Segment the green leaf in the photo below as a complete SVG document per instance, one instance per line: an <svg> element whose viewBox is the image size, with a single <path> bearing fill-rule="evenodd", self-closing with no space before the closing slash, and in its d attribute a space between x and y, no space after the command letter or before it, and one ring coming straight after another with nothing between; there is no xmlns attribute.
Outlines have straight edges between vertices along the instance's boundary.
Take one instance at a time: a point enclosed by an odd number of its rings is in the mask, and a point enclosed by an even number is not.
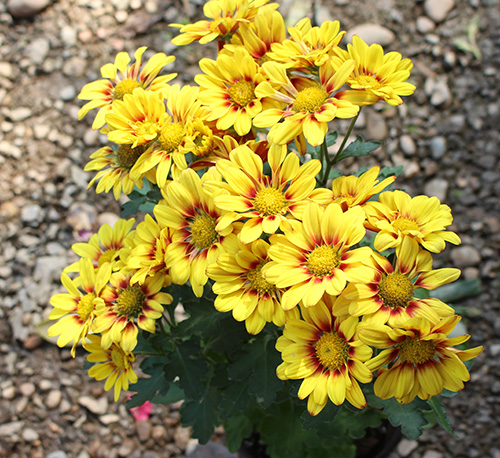
<svg viewBox="0 0 500 458"><path fill-rule="evenodd" d="M120 217L122 218L126 218L132 215L134 215L139 211L139 207L146 201L146 197L142 197L135 200L131 200L126 202L122 205L122 212L120 213Z"/></svg>
<svg viewBox="0 0 500 458"><path fill-rule="evenodd" d="M217 393L215 389L208 386L203 396L199 402L192 400L185 401L180 409L182 425L187 426L193 426L193 436L199 439L200 443L204 444L208 442L213 434L216 421Z"/></svg>
<svg viewBox="0 0 500 458"><path fill-rule="evenodd" d="M233 453L239 449L244 439L250 436L253 431L253 422L245 415L242 414L229 417L224 421L225 438L229 451Z"/></svg>
<svg viewBox="0 0 500 458"><path fill-rule="evenodd" d="M327 404L319 414L315 416L310 415L306 409L301 416L302 422L302 426L304 430L317 429L319 425L326 422L328 423L333 422L336 417L340 412L341 408L330 402L327 402Z"/></svg>
<svg viewBox="0 0 500 458"><path fill-rule="evenodd" d="M446 431L455 437L457 437L453 430L451 421L448 417L440 399L436 395L430 399L426 402L432 407L432 411L434 412L438 424L442 426Z"/></svg>
<svg viewBox="0 0 500 458"><path fill-rule="evenodd" d="M128 408L136 407L154 399L158 395L163 395L167 394L169 387L169 381L165 378L165 374L163 368L163 364L154 366L150 377L139 378L135 384L130 385L130 392L136 392L126 404Z"/></svg>
<svg viewBox="0 0 500 458"><path fill-rule="evenodd" d="M394 167L385 166L380 170L378 178L381 180L391 176L395 176L397 177L401 175L404 169L405 168L401 165Z"/></svg>
<svg viewBox="0 0 500 458"><path fill-rule="evenodd" d="M167 405L172 404L184 399L185 397L184 391L179 387L177 382L170 382L168 389L164 395L157 395L153 397L154 398L150 401L156 404L160 404Z"/></svg>
<svg viewBox="0 0 500 458"><path fill-rule="evenodd" d="M450 302L455 302L468 297L474 297L480 294L482 289L480 279L465 279L456 281L450 284L441 286L433 291L433 296L447 303Z"/></svg>
<svg viewBox="0 0 500 458"><path fill-rule="evenodd" d="M349 144L340 155L335 158L335 162L338 162L349 157L359 157L368 155L375 150L381 146L381 142L374 142L372 141L364 142L361 136L358 136L357 139Z"/></svg>
<svg viewBox="0 0 500 458"><path fill-rule="evenodd" d="M325 137L326 146L328 147L333 146L336 142L338 138L338 132L336 131L332 131L334 132L328 132Z"/></svg>
<svg viewBox="0 0 500 458"><path fill-rule="evenodd" d="M231 383L221 391L221 400L219 401L218 408L221 418L230 418L247 408L250 398L248 391L248 380L243 380L237 383Z"/></svg>

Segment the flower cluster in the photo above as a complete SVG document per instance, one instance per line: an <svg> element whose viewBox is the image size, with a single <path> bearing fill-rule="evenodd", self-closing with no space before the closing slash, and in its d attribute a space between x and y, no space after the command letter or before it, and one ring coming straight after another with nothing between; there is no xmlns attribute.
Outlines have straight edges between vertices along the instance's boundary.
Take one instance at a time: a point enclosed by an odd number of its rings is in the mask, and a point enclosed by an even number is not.
<svg viewBox="0 0 500 458"><path fill-rule="evenodd" d="M89 361L102 363L92 368L89 374L99 379L107 378L106 390L115 385L115 397L138 379L132 369L139 330L154 334L165 308L173 301L168 286L189 284L195 296L202 297L207 288L213 288L215 310L232 313L235 320L243 322L249 334L258 335L269 322L283 330L275 345L284 360L277 369L278 378L301 380L299 399L308 398L308 411L316 416L329 400L338 406L347 401L361 410L367 403L360 385L374 381L375 396L408 404L416 397L427 399L446 390L459 391L470 377L463 362L480 354L481 347L463 351L455 348L470 336L448 337L460 318L450 306L430 296L429 291L457 279L461 273L455 268L433 269L432 254L441 252L447 243L460 244L460 238L448 228L452 223L451 209L435 197L411 196L400 190L388 190L396 178L374 167L357 176L340 176L327 185L332 166L342 158L342 148L333 158L327 151L326 136L335 118L356 120L361 107L381 101L397 106L416 89L407 81L413 64L396 52L385 53L379 44L367 45L359 36L342 49L343 32L338 21L327 21L317 27L307 17L287 29L276 5L263 0L209 0L203 9L208 19L187 25L172 24L181 29L173 44L220 42L216 59L202 58L195 86L168 84L176 74L158 75L175 58L155 53L143 68L141 60L146 48L137 49L133 65L125 52L101 69L103 79L85 85L79 97L88 101L79 114L81 118L98 107L93 127L107 134L110 145L95 151L85 169L99 171L88 186L97 183L97 193L112 190L116 199L132 190L155 187L160 197L141 223L122 219L112 228L104 225L89 242L73 245L80 260L65 271L61 279L68 293L53 295L51 318L60 320L48 330L63 346L73 341L73 354L79 341L90 352Z"/></svg>

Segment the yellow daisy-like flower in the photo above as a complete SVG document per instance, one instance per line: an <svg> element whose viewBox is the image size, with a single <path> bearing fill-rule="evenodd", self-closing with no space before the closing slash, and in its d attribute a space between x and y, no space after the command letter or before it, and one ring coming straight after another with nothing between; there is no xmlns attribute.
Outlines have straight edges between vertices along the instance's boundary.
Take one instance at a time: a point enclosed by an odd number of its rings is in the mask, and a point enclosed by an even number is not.
<svg viewBox="0 0 500 458"><path fill-rule="evenodd" d="M105 289L111 274L111 263L105 263L102 267L95 269L90 259L84 258L78 262L80 276L73 281L64 271L61 276L61 281L68 292L51 296L50 303L54 307L49 316L50 320L59 320L48 329L48 337L58 336L57 345L63 347L73 340L74 341L71 351L72 356L75 357L75 350L80 340L85 339L92 327L99 306L105 306Z"/></svg>
<svg viewBox="0 0 500 458"><path fill-rule="evenodd" d="M159 137L163 125L170 122L170 118L166 111L165 104L163 100L164 96L162 91L155 92L147 91L141 88L137 88L130 94L125 94L122 100L116 100L113 102L112 111L106 115L106 121L109 127L108 136L109 141L120 144L132 145L132 148L149 143L155 140Z"/></svg>
<svg viewBox="0 0 500 458"><path fill-rule="evenodd" d="M396 251L395 266L389 260L377 253L373 253L374 274L363 283L349 284L335 303L333 310L334 315L349 314L353 316L363 316L363 323L372 324L387 324L392 327L401 325L413 317L419 317L427 319L430 323L436 323L443 317L454 315L454 310L438 299L434 298L421 299L415 296L416 290L420 288L431 290L456 280L460 275L460 269L446 268L432 270L432 257L430 253L420 248L416 241L406 237Z"/></svg>
<svg viewBox="0 0 500 458"><path fill-rule="evenodd" d="M207 266L213 264L219 255L225 251L225 245L231 242L229 236L233 231L233 226L229 225L222 230L217 229L218 222L225 212L217 208L213 202L213 196L202 188L202 180L193 170L187 169L181 175L178 181L171 182L167 185L164 195L165 203L156 206L155 211L159 224L171 228L172 240L166 250L165 259L172 281L177 284L184 284L189 280L196 297L202 297L204 286L208 280L206 273ZM208 172L204 174L204 180L216 176Z"/></svg>
<svg viewBox="0 0 500 458"><path fill-rule="evenodd" d="M375 396L384 399L395 397L401 404L407 404L411 402L417 397L426 400L441 393L445 389L456 392L464 388L464 382L468 381L470 377L466 366L462 363L479 355L483 351L481 346L466 350L459 350L453 347L467 341L471 335L465 335L454 337L447 337L453 330L462 317L452 316L441 319L437 324L431 324L423 318L414 318L408 321L403 325L395 329L385 325L361 326L359 336L362 342L382 350L378 355L365 364L373 371L389 364L389 369L385 368L380 370L374 385Z"/></svg>
<svg viewBox="0 0 500 458"><path fill-rule="evenodd" d="M241 24L237 34L232 37L230 44L226 44L223 51L234 52L236 47L243 46L257 63L262 63L270 58L266 55L271 49L273 43L281 43L286 37L286 31L284 19L280 13L275 10L275 6L271 4L260 8L258 13L253 22Z"/></svg>
<svg viewBox="0 0 500 458"><path fill-rule="evenodd" d="M122 389L126 391L129 389L129 383L135 384L139 378L133 370L133 364L135 360L135 356L130 352L124 351L119 345L114 343L107 349L103 349L101 345L101 337L97 335L89 335L88 337L91 342L84 344L84 348L90 353L87 357L88 362L100 363L89 369L89 376L99 380L107 379L105 383L105 390L108 391L114 386L114 401L117 402Z"/></svg>
<svg viewBox="0 0 500 458"><path fill-rule="evenodd" d="M234 55L219 54L216 61L207 58L201 59L199 65L204 74L195 75L195 81L202 88L199 97L203 104L212 110L208 120L217 120L216 127L221 130L227 130L233 127L238 135L242 136L248 134L252 128L252 119L264 109L277 105L271 100L262 100L262 96L256 96L255 87L264 80L258 65L245 48L239 47L234 50Z"/></svg>
<svg viewBox="0 0 500 458"><path fill-rule="evenodd" d="M126 352L131 352L137 344L138 327L147 332L154 333L156 320L161 317L164 310L163 306L172 303L173 297L169 294L161 292L164 281L164 275L160 272L153 276L148 276L142 285L130 283L133 272L124 273L120 271L113 274L110 279L110 285L103 295L107 304L97 305L97 316L94 323L94 332L102 334L102 346L106 349L110 348L113 343L118 344Z"/></svg>
<svg viewBox="0 0 500 458"><path fill-rule="evenodd" d="M335 118L351 118L357 115L360 108L346 100L339 100L334 94L345 82L354 67L355 63L351 60L344 63L336 72L328 62L319 68L319 82L306 77L297 77L290 80L283 65L275 62L265 62L262 67L269 80L263 82L256 88L255 93L260 97L267 97L283 103L286 108L275 108L264 110L254 118L253 123L257 128L271 127L268 137L269 142L281 145L287 144L297 137L304 136L308 143L313 146L318 146L323 143L328 129L328 123Z"/></svg>
<svg viewBox="0 0 500 458"><path fill-rule="evenodd" d="M229 192L225 194L220 193L214 199L215 205L219 208L228 212L222 217L216 229L222 230L237 220L247 219L242 228L239 236L241 241L246 244L258 239L263 233L274 234L279 228L283 229L288 226L288 219L291 215L297 217L300 213L296 210L304 208L302 204L313 196L317 199L318 203L328 202L331 193L326 190L323 194L314 193L316 182L315 178L321 168L321 163L317 160L312 160L301 166L298 156L293 153L285 155L276 150L269 153L268 159L272 175L268 176L263 173L263 163L260 157L245 146L241 146L230 152L230 160L220 160L217 164L217 169L227 182L207 182L209 189L217 190L222 188Z"/></svg>
<svg viewBox="0 0 500 458"><path fill-rule="evenodd" d="M340 204L344 211L357 205L361 206L373 196L383 190L395 181L396 177L394 176L389 177L380 182L377 178L381 167L375 166L357 177L353 175L338 177L332 181L333 202Z"/></svg>
<svg viewBox="0 0 500 458"><path fill-rule="evenodd" d="M339 295L345 287L348 281L362 281L372 275L371 268L360 264L369 262L372 250L368 247L350 249L363 238L365 231L363 224L365 217L363 210L358 207L351 208L344 213L339 205L333 203L325 208L312 202L305 210L302 222L291 221L291 229L284 228L284 235L272 235L269 256L273 261L264 266L263 271L266 279L278 288L288 288L282 295L281 304L284 310L290 310L300 302L306 307L315 306L321 299L325 292L333 296Z"/></svg>
<svg viewBox="0 0 500 458"><path fill-rule="evenodd" d="M123 100L124 94L131 94L134 89L139 87L154 92L163 90L169 81L177 77L176 73L161 76L157 76L163 68L175 60L175 56L167 56L163 53L154 54L142 69L142 56L148 47L143 46L134 53L135 62L129 66L131 59L128 53L124 52L117 53L114 64L109 63L100 68L102 79L86 84L77 98L84 100L91 100L80 109L77 119L82 120L93 108L100 108L93 122L92 129L100 129L105 123L105 116L112 108L112 101L117 100Z"/></svg>
<svg viewBox="0 0 500 458"><path fill-rule="evenodd" d="M268 56L269 58L282 64L288 69L294 69L302 71L311 72L316 70L325 64L331 57L331 51L339 44L346 32L340 30L340 25L339 21L325 21L318 27L312 27L310 19L306 17L300 20L295 27L288 27L287 30L291 37L278 43L274 43Z"/></svg>
<svg viewBox="0 0 500 458"><path fill-rule="evenodd" d="M185 45L195 41L205 44L219 38L223 39L230 36L236 32L242 23L247 23L253 20L259 11L259 7L266 4L270 0L211 0L204 4L203 11L205 16L212 20L200 20L193 24L186 25L174 23L168 25L179 28L181 34L172 40L173 44L179 46ZM276 9L279 6L274 4Z"/></svg>
<svg viewBox="0 0 500 458"><path fill-rule="evenodd" d="M382 192L379 197L377 202L367 202L363 207L367 215L367 228L377 232L374 242L374 246L377 251L381 252L387 249L399 246L405 237L413 238L426 249L434 253L438 253L444 250L446 241L456 245L461 243L460 237L453 232L445 230L453 221L450 207L441 203L436 197L430 197L422 195L412 198L406 193L400 190Z"/></svg>
<svg viewBox="0 0 500 458"><path fill-rule="evenodd" d="M359 36L353 36L352 44L347 44L347 52L337 47L333 51L338 56L332 58L331 62L336 69L341 67L347 60L354 59L356 64L346 83L352 90L346 90L338 96L360 106L373 104L380 100L384 100L389 104L395 106L404 103L400 96L407 96L413 94L415 86L407 82L413 65L409 58L403 59L400 53L394 52L384 53L383 48L377 44L367 45Z"/></svg>
<svg viewBox="0 0 500 458"><path fill-rule="evenodd" d="M285 325L283 336L279 337L275 348L282 353L283 362L277 369L277 374L280 379L303 379L297 395L301 399L308 397L307 409L311 415L319 414L329 399L336 405L340 405L347 401L360 410L366 406L366 400L358 382L369 383L372 379L372 372L365 366L365 361L369 360L372 354L371 348L361 342L357 335L358 319L353 317L333 318L329 308L321 301L316 307L303 310L304 320L289 320Z"/></svg>
<svg viewBox="0 0 500 458"><path fill-rule="evenodd" d="M250 244L245 244L238 242L237 251L222 253L217 259L217 263L207 267L207 276L215 281L213 291L217 296L214 303L216 309L221 312L227 312L232 311L234 318L238 321L245 321L246 330L251 334L259 334L267 322L272 322L277 326L283 326L288 319L300 319L300 314L296 308L287 312L282 309L279 302L281 291L267 281L262 274L262 267L269 261L267 254L270 245L262 240L257 240Z"/></svg>
<svg viewBox="0 0 500 458"><path fill-rule="evenodd" d="M98 170L99 171L89 183L88 190L97 182L96 193L108 192L113 188L113 194L116 200L119 200L122 192L126 195L130 194L136 185L141 190L143 186L143 178L146 177L150 182L155 183L155 174L149 172L137 175L132 180L131 170L141 155L147 151L147 145L140 145L134 148L130 145L123 144L117 145L113 148L107 146L99 149L90 156L91 161L87 163L84 169L86 171Z"/></svg>
<svg viewBox="0 0 500 458"><path fill-rule="evenodd" d="M151 215L145 214L145 220L138 225L134 237L131 250L126 260L126 268L134 271L131 281L132 284L137 283L142 284L148 276L153 276L160 272L164 275L164 286L170 285L170 278L167 271L165 261L165 256L166 250L171 241L171 234L168 228L157 223ZM156 213L157 205L154 210Z"/></svg>
<svg viewBox="0 0 500 458"><path fill-rule="evenodd" d="M190 134L195 142L197 136L193 124L194 120L204 121L210 112L206 107L202 107L199 94L200 89L197 87L174 85L164 92L168 111L165 114L159 127L158 135L148 153L141 156L131 171L131 176L136 179L156 167L156 182L159 187L164 187L170 171L176 180L181 172L187 168L185 155L191 151L191 144L188 141Z"/></svg>
<svg viewBox="0 0 500 458"><path fill-rule="evenodd" d="M92 235L87 243L81 242L72 245L72 249L76 254L82 258L87 258L91 260L95 268L100 267L109 261L114 269L115 264L120 258L120 250L130 244L134 235L132 228L136 220L132 218L127 220L123 219L119 219L112 228L109 224L105 224L100 227L97 234ZM77 261L64 269L64 272L78 272L81 266L79 261Z"/></svg>

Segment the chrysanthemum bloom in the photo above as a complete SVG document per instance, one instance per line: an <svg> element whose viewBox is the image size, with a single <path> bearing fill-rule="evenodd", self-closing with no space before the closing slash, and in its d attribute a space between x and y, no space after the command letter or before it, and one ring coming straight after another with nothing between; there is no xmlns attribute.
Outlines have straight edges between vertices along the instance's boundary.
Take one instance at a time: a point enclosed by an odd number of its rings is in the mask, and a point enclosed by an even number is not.
<svg viewBox="0 0 500 458"><path fill-rule="evenodd" d="M123 219L119 219L112 227L109 224L105 224L100 227L97 234L92 235L87 243L81 242L72 245L72 249L76 254L82 258L89 258L95 267L101 267L104 263L109 262L114 266L115 262L119 260L121 249L129 245L134 235L132 228L136 220L132 218L127 220ZM64 269L64 272L78 272L81 264L77 261Z"/></svg>
<svg viewBox="0 0 500 458"><path fill-rule="evenodd" d="M103 349L101 345L101 337L97 335L89 335L88 337L91 342L84 344L84 347L90 354L86 357L89 362L99 363L89 369L89 376L99 380L107 379L105 383L105 390L108 391L114 386L114 401L118 401L122 389L126 391L129 389L129 383L133 384L137 382L138 378L133 369L133 363L136 357L130 352L126 352L117 344L112 344L108 349Z"/></svg>
<svg viewBox="0 0 500 458"><path fill-rule="evenodd" d="M230 160L220 160L217 164L217 169L226 182L207 182L207 186L212 190L225 189L229 193L215 196L214 201L217 207L228 212L222 217L216 229L224 229L235 221L246 219L239 236L241 241L246 244L258 239L263 233L274 234L279 228L283 229L289 225L287 217L297 217L296 208L305 201L310 200L316 185L316 176L322 167L319 160L312 160L301 166L298 156L293 153L281 156L278 151L270 152L268 158L271 169L271 176L265 175L263 171L263 163L261 158L246 146L241 146L230 152ZM328 191L317 197L319 203L328 202L329 195Z"/></svg>
<svg viewBox="0 0 500 458"><path fill-rule="evenodd" d="M49 316L50 320L59 320L48 329L48 336L58 336L57 345L63 347L73 340L74 341L71 351L72 356L75 357L75 350L80 340L84 339L91 330L97 311L98 306L105 306L104 291L111 274L111 263L105 263L102 267L95 269L90 259L84 258L79 261L79 270L80 276L73 281L64 271L61 276L61 281L68 292L54 295L50 298L50 303L54 307Z"/></svg>
<svg viewBox="0 0 500 458"><path fill-rule="evenodd" d="M379 197L377 202L367 202L363 207L367 215L367 228L377 232L374 242L374 246L377 251L381 252L389 248L397 247L405 237L413 238L426 249L434 253L438 253L445 249L445 241L456 245L462 242L456 233L445 230L453 221L450 207L441 203L436 197L430 197L423 195L412 198L406 193L400 190L382 192Z"/></svg>
<svg viewBox="0 0 500 458"><path fill-rule="evenodd" d="M384 100L389 104L395 106L404 103L400 96L407 96L413 94L415 86L407 82L413 65L410 59L402 59L401 53L395 52L384 53L383 48L377 44L367 45L359 36L353 36L352 44L347 44L347 52L337 47L332 51L339 57L333 57L331 61L335 68L340 68L346 60L354 59L356 64L346 83L352 90L347 90L338 95L343 99L349 100L353 103L360 106L373 104L380 100Z"/></svg>
<svg viewBox="0 0 500 458"><path fill-rule="evenodd" d="M436 323L443 317L454 315L454 310L437 298L429 298L423 299L416 297L416 290L420 288L431 290L456 280L460 275L460 269L446 268L432 270L432 257L430 253L420 248L416 241L406 237L396 250L395 266L389 260L377 253L373 253L373 273L371 278L367 278L365 282L349 284L335 303L333 310L334 315L349 314L353 316L363 316L363 323L372 324L387 324L392 327L401 325L413 317L419 317L427 319L430 323Z"/></svg>
<svg viewBox="0 0 500 458"><path fill-rule="evenodd" d="M196 132L190 124L197 119L201 121L205 120L211 111L202 105L199 96L200 89L197 87L174 85L163 92L168 110L165 114L159 127L158 135L147 154L141 156L131 171L131 177L136 179L156 167L156 182L159 187L163 187L167 180L170 170L175 180L187 166L185 155L190 152L188 140L190 134L194 136L193 140L196 141Z"/></svg>
<svg viewBox="0 0 500 458"><path fill-rule="evenodd" d="M131 281L132 284L138 282L142 284L148 276L153 276L160 272L164 275L164 282L163 286L169 286L170 280L165 262L165 255L167 247L171 241L171 236L168 228L157 223L151 215L145 214L145 220L138 225L134 237L131 250L126 259L126 268L134 271ZM160 201L153 211L156 212Z"/></svg>
<svg viewBox="0 0 500 458"><path fill-rule="evenodd" d="M272 235L269 256L273 261L264 266L263 271L266 279L278 288L288 288L282 295L281 304L284 310L290 310L300 302L306 307L315 306L325 293L335 296L340 294L348 281L362 281L372 275L370 268L360 263L369 261L372 250L368 247L350 249L363 238L365 231L363 224L365 216L361 207L355 207L343 212L338 204L332 203L325 208L313 202L305 210L302 222L291 221L292 229L284 229L284 235Z"/></svg>
<svg viewBox="0 0 500 458"><path fill-rule="evenodd" d="M142 69L142 56L148 47L141 47L134 54L135 62L129 66L131 59L128 53L124 52L117 53L114 64L109 63L101 67L101 75L103 79L92 82L85 85L77 98L84 100L91 100L80 109L77 119L82 120L93 108L100 108L93 122L92 129L100 129L105 123L105 116L111 109L112 101L117 100L123 100L124 94L131 94L134 89L139 87L153 92L160 91L166 87L168 82L176 77L176 73L161 76L157 76L163 68L175 60L175 56L167 56L163 53L154 54Z"/></svg>
<svg viewBox="0 0 500 458"><path fill-rule="evenodd" d="M153 276L146 277L142 285L131 283L132 271L125 273L118 271L111 275L110 285L103 294L106 304L97 306L97 316L94 323L93 332L102 334L101 346L106 349L110 348L113 343L118 344L126 352L131 352L137 344L138 327L147 332L154 333L156 320L161 317L164 309L163 305L171 304L173 299L171 295L160 291L164 282L164 275L160 272Z"/></svg>
<svg viewBox="0 0 500 458"><path fill-rule="evenodd" d="M169 182L164 193L165 203L156 207L155 214L160 224L170 228L172 236L172 241L167 247L165 259L172 281L177 284L184 284L189 280L195 295L200 298L203 293L204 286L208 280L206 273L207 266L213 264L222 252L234 227L230 225L222 230L215 229L221 217L225 212L215 207L212 195L202 188L202 180L193 170L187 169L181 175L178 181ZM204 179L214 178L214 174L204 173Z"/></svg>
<svg viewBox="0 0 500 458"><path fill-rule="evenodd" d="M385 325L360 327L359 336L364 343L383 350L378 355L366 363L370 370L375 371L383 366L389 365L388 369L384 368L380 370L374 385L375 396L384 399L395 397L401 404L409 404L416 397L426 400L441 393L445 389L456 392L464 388L464 382L468 381L470 377L466 366L462 363L479 355L483 351L481 346L466 350L459 350L453 347L467 341L471 335L464 335L456 337L447 337L452 331L460 320L461 316L450 316L433 325L423 318L414 318L406 322L404 326L394 329Z"/></svg>
<svg viewBox="0 0 500 458"><path fill-rule="evenodd" d="M264 80L259 66L245 48L239 47L234 50L234 55L219 54L216 61L207 58L201 59L199 65L204 74L195 75L195 80L201 87L199 98L203 104L212 110L208 120L217 120L216 125L218 129L227 130L233 127L238 135L242 136L248 134L252 128L252 119L264 109L274 107L278 104L270 99L265 99L261 96L256 95L255 90L256 86Z"/></svg>
<svg viewBox="0 0 500 458"><path fill-rule="evenodd" d="M281 43L286 37L286 30L284 20L281 14L275 10L275 5L271 4L260 8L258 13L253 22L241 24L237 34L232 36L231 43L224 46L224 51L234 52L234 49L239 46L243 46L257 63L261 63L268 59L267 53L270 51L273 43Z"/></svg>
<svg viewBox="0 0 500 458"><path fill-rule="evenodd" d="M170 118L166 111L165 104L163 98L164 96L162 91L154 92L146 91L141 88L137 88L130 94L125 94L122 100L114 100L112 107L112 111L106 114L106 121L109 127L108 133L107 133L109 141L119 144L132 145L132 148L150 143L158 138L161 132L162 126L170 122Z"/></svg>
<svg viewBox="0 0 500 458"><path fill-rule="evenodd" d="M319 70L319 82L306 77L298 77L290 80L283 65L275 62L265 62L262 67L269 80L263 82L256 88L255 93L260 97L267 97L283 103L285 108L275 108L264 110L254 118L253 123L258 128L272 127L268 136L268 140L279 145L287 144L297 137L304 136L308 143L313 146L318 146L323 143L328 129L328 123L335 118L353 118L358 112L360 108L345 100L340 100L336 98L334 93L343 85L356 64L352 61L347 61L336 72L328 61Z"/></svg>
<svg viewBox="0 0 500 458"><path fill-rule="evenodd" d="M318 415L326 405L328 398L336 405L342 405L346 399L355 407L361 409L366 406L366 400L358 382L369 383L372 379L372 373L364 364L372 355L372 349L361 342L357 336L358 319L353 317L333 318L329 309L323 302L319 302L315 308L303 309L304 320L290 320L286 322L283 335L277 339L276 349L282 353L283 362L277 369L277 375L281 380L294 379L303 379L297 395L301 399L308 397L307 409L311 415Z"/></svg>
<svg viewBox="0 0 500 458"><path fill-rule="evenodd" d="M257 14L260 7L270 0L211 0L204 4L203 11L205 16L212 21L200 20L193 24L186 25L173 23L168 26L180 28L180 35L172 39L172 43L177 46L185 45L197 40L201 44L205 44L219 38L222 39L228 38L238 30L240 24L249 22L253 20ZM274 8L278 8L277 3Z"/></svg>
<svg viewBox="0 0 500 458"><path fill-rule="evenodd" d="M267 322L272 322L277 326L283 326L287 320L301 318L297 308L287 312L282 309L279 302L281 291L267 281L262 274L262 267L269 261L267 254L270 245L262 240L258 240L246 245L238 241L237 251L222 253L217 259L216 264L207 267L207 276L215 281L213 291L217 296L214 303L216 309L221 312L227 312L232 311L233 317L238 321L245 321L246 330L251 334L258 334L263 328Z"/></svg>
<svg viewBox="0 0 500 458"><path fill-rule="evenodd" d="M333 201L341 205L344 211L351 207L362 205L373 196L383 190L395 181L396 177L394 176L389 177L380 182L377 178L381 167L375 166L357 177L353 175L339 177L333 180L332 185L333 197Z"/></svg>
<svg viewBox="0 0 500 458"><path fill-rule="evenodd" d="M339 21L325 21L318 27L312 27L310 19L306 17L300 20L295 27L288 27L287 30L291 37L278 43L274 43L268 56L269 58L282 64L287 68L310 72L315 71L327 62L330 58L332 49L339 44L346 32L340 30L340 25Z"/></svg>
<svg viewBox="0 0 500 458"><path fill-rule="evenodd" d="M126 195L130 194L136 185L141 190L143 186L143 177L146 177L150 182L156 183L154 170L143 174L136 175L133 180L130 172L133 167L139 158L147 149L147 145L140 145L134 148L130 145L123 144L117 145L113 148L107 146L99 149L90 156L91 161L85 165L84 171L89 171L100 170L88 184L88 190L97 182L96 193L108 192L113 188L113 194L116 200L119 200L122 192Z"/></svg>

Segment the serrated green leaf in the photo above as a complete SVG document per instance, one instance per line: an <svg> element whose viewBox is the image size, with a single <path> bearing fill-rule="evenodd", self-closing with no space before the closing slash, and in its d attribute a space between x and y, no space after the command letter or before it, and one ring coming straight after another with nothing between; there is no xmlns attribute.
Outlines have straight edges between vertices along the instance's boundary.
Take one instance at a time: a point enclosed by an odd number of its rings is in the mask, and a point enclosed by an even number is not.
<svg viewBox="0 0 500 458"><path fill-rule="evenodd" d="M236 416L229 417L224 421L224 425L226 444L230 452L236 452L240 447L243 440L251 435L253 431L253 424L251 420L245 415L234 415Z"/></svg>
<svg viewBox="0 0 500 458"><path fill-rule="evenodd" d="M400 166L392 167L386 166L381 169L378 176L379 180L381 180L387 178L391 176L395 176L397 177L401 175L404 169L403 165L398 165Z"/></svg>
<svg viewBox="0 0 500 458"><path fill-rule="evenodd" d="M468 297L474 297L480 294L482 289L480 279L466 279L462 280L458 280L450 284L441 286L433 291L433 296L447 303L450 302L455 302Z"/></svg>
<svg viewBox="0 0 500 458"><path fill-rule="evenodd" d="M172 404L184 399L185 395L182 389L178 385L178 383L174 382L170 382L166 394L162 395L157 395L153 397L154 398L150 401L156 404L160 404L167 405Z"/></svg>
<svg viewBox="0 0 500 458"><path fill-rule="evenodd" d="M135 384L130 385L130 392L136 392L126 404L128 408L136 407L141 405L148 401L150 401L158 395L165 395L169 388L169 382L165 377L163 366L158 365L153 368L150 378L139 378Z"/></svg>
<svg viewBox="0 0 500 458"><path fill-rule="evenodd" d="M363 141L362 137L358 135L357 139L352 142L335 158L335 162L338 162L349 157L359 157L368 155L375 150L381 146L381 142L368 141L368 142Z"/></svg>
<svg viewBox="0 0 500 458"><path fill-rule="evenodd" d="M216 389L208 387L204 394L199 402L193 400L189 400L183 403L180 410L181 416L181 421L184 426L192 426L193 430L193 437L197 438L203 445L208 442L213 434L215 426L216 420L217 394Z"/></svg>
<svg viewBox="0 0 500 458"><path fill-rule="evenodd" d="M133 200L126 202L122 205L122 210L120 214L121 219L122 218L126 218L132 215L135 215L139 210L139 208L145 200L145 199L146 198L142 197L135 200Z"/></svg>
<svg viewBox="0 0 500 458"><path fill-rule="evenodd" d="M244 380L237 383L232 383L221 391L221 398L218 405L218 409L220 413L221 418L230 418L236 414L246 409L248 405L250 398L248 391L248 380Z"/></svg>
<svg viewBox="0 0 500 458"><path fill-rule="evenodd" d="M328 147L333 146L336 142L338 138L338 132L336 131L332 131L334 132L328 132L325 137L326 146Z"/></svg>
<svg viewBox="0 0 500 458"><path fill-rule="evenodd" d="M451 421L448 417L440 399L435 396L430 399L427 402L432 408L437 420L438 424L442 426L446 431L455 437L457 437L453 430Z"/></svg>
<svg viewBox="0 0 500 458"><path fill-rule="evenodd" d="M307 410L303 412L301 416L302 422L302 427L304 430L317 429L320 424L327 422L329 423L334 421L335 417L340 413L341 407L337 406L329 401L327 404L319 414L315 416L310 415Z"/></svg>

